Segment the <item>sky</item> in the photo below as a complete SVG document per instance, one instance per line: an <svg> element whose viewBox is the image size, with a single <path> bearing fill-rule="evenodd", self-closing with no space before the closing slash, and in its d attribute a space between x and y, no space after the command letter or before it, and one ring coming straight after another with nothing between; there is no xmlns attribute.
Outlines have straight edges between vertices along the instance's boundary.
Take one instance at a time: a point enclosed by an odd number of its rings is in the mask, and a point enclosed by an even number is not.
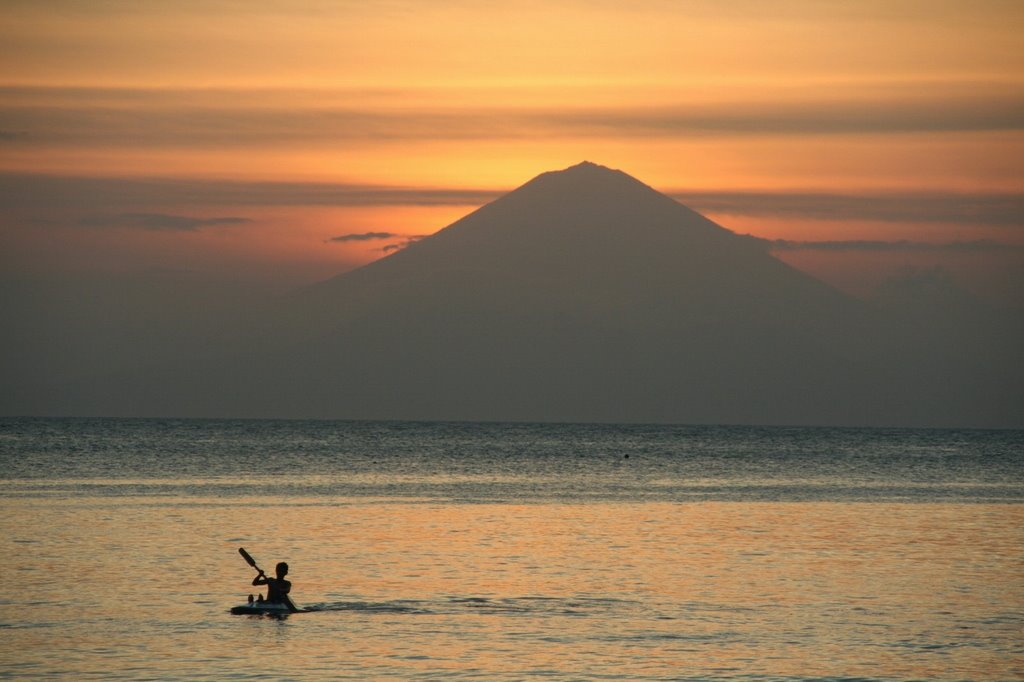
<svg viewBox="0 0 1024 682"><path fill-rule="evenodd" d="M866 295L892 278L936 271L982 299L1019 302L1024 273L1024 54L1020 46L1024 4L1010 0L761 1L571 0L496 3L470 0L405 1L107 0L91 2L7 0L0 9L0 262L5 277L31 280L167 274L228 280L282 290L324 279L376 259L438 229L538 174L588 160L622 170L736 231L776 241L776 256L849 291Z"/></svg>

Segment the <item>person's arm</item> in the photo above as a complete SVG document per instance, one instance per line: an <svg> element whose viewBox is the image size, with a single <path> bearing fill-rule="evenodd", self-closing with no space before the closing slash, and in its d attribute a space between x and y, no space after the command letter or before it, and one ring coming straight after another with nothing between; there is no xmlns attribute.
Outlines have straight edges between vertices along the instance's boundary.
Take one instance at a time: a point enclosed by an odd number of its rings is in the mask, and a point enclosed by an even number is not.
<svg viewBox="0 0 1024 682"><path fill-rule="evenodd" d="M264 585L268 584L268 580L266 576L262 570L260 570L257 575L252 582L253 587L254 586Z"/></svg>

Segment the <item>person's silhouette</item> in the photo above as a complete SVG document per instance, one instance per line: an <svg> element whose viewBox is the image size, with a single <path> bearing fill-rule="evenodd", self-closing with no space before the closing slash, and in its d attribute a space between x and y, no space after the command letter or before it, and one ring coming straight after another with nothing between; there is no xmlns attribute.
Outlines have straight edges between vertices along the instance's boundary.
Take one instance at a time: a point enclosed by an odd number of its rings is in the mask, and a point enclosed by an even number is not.
<svg viewBox="0 0 1024 682"><path fill-rule="evenodd" d="M255 586L263 585L267 585L267 595L265 601L272 603L288 603L287 595L289 594L291 587L291 582L285 579L289 569L287 562L280 562L275 566L276 578L268 578L261 569L251 584ZM262 594L259 601L264 601Z"/></svg>

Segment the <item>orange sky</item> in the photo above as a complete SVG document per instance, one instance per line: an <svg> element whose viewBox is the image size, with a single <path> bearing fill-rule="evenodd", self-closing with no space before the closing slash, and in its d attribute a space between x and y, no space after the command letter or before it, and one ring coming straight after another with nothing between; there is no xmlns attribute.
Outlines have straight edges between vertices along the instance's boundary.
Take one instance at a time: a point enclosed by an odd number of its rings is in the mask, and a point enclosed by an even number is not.
<svg viewBox="0 0 1024 682"><path fill-rule="evenodd" d="M939 264L968 275L987 266L961 267L955 244L987 239L988 264L1018 272L1024 270L1024 52L1019 46L1024 4L1013 1L760 2L555 0L501 4L478 1L248 2L229 0L82 3L9 0L0 11L0 182L2 267L22 273L151 269L238 273L278 271L282 283L310 282L375 258L411 235L427 234L535 175L586 159L624 170L739 232L800 242L875 242L816 259L812 250L792 250L779 255L823 276L841 256L847 269L875 267L861 289L895 266ZM954 244L945 250L887 252L877 241ZM968 287L989 286L967 276Z"/></svg>

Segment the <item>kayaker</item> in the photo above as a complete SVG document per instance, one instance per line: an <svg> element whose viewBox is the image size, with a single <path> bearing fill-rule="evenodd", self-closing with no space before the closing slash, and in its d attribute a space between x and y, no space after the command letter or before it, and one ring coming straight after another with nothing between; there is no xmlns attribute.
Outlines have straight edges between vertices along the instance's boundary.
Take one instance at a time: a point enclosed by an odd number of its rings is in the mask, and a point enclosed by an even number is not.
<svg viewBox="0 0 1024 682"><path fill-rule="evenodd" d="M264 572L260 569L257 577L252 581L252 586L267 585L267 596L265 601L272 603L282 603L287 601L287 597L291 588L291 582L285 579L289 569L287 562L279 562L275 568L277 578L270 578L266 576ZM261 595L259 601L264 601Z"/></svg>

